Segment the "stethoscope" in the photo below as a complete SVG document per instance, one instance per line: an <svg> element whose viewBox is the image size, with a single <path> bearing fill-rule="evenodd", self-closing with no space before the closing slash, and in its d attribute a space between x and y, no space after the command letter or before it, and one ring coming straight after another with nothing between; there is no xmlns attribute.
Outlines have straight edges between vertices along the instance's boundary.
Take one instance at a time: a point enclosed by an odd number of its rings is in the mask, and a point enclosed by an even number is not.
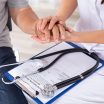
<svg viewBox="0 0 104 104"><path fill-rule="evenodd" d="M31 75L35 74L40 73L47 70L52 66L61 58L67 54L71 53L82 52L86 54L96 60L96 62L94 66L84 72L79 75L75 76L71 78L55 84L54 85L50 85L50 84L45 85L43 89L41 89L41 91L44 96L51 97L54 95L55 91L69 85L81 80L85 79L87 77L96 71L96 69L98 66L100 62L100 60L98 56L93 52L92 53L86 50L87 49L77 48L74 48L70 49L66 49L54 52L40 56L36 56L31 58L30 60L37 60L41 59L55 55L59 54L48 66L47 64L44 68L43 66L40 61L40 64L38 63L39 68L35 71L27 75L20 77L17 76L17 77L13 79L14 80L10 82L6 82L2 76L2 81L6 84L11 84L15 83L19 80ZM11 65L15 65L20 64L22 63L15 63L13 64L9 64ZM2 67L6 67L6 65L4 66L0 66Z"/></svg>

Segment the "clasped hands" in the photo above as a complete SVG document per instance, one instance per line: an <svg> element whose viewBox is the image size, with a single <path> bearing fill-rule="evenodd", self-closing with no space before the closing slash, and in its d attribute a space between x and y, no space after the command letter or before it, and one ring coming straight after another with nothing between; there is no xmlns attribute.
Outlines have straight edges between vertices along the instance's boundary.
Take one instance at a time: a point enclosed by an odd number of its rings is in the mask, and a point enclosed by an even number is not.
<svg viewBox="0 0 104 104"><path fill-rule="evenodd" d="M42 19L40 19L35 22L34 29L35 31L33 35L32 34L32 38L38 41L39 42L43 43L56 42L66 41L70 40L71 33L74 31L70 28L66 27L65 22L60 19L58 18L60 17L55 16L53 17L49 17Z"/></svg>

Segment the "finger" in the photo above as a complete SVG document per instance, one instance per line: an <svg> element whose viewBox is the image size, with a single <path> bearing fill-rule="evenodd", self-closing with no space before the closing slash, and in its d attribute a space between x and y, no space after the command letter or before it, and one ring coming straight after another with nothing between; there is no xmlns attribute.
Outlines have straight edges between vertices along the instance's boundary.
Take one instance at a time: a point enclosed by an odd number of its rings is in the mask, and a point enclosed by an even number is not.
<svg viewBox="0 0 104 104"><path fill-rule="evenodd" d="M71 28L69 27L68 27L66 27L66 31L71 32L75 31Z"/></svg>
<svg viewBox="0 0 104 104"><path fill-rule="evenodd" d="M54 42L53 36L51 34L50 38L50 42Z"/></svg>
<svg viewBox="0 0 104 104"><path fill-rule="evenodd" d="M64 21L59 21L60 24L66 27L66 25Z"/></svg>
<svg viewBox="0 0 104 104"><path fill-rule="evenodd" d="M66 33L65 29L62 25L58 24L59 30L60 32L60 36L63 41L65 38Z"/></svg>
<svg viewBox="0 0 104 104"><path fill-rule="evenodd" d="M50 42L51 31L48 30L48 25L47 25L44 31L46 41L49 42Z"/></svg>
<svg viewBox="0 0 104 104"><path fill-rule="evenodd" d="M42 41L39 37L33 36L32 35L32 39L38 42L43 44L48 43L46 41Z"/></svg>
<svg viewBox="0 0 104 104"><path fill-rule="evenodd" d="M41 29L41 25L43 21L43 19L40 19L38 23L37 24L37 32L38 34L37 35L39 38L40 39L43 41L45 40L45 34L41 31L40 27Z"/></svg>
<svg viewBox="0 0 104 104"><path fill-rule="evenodd" d="M69 27L67 27L64 21L59 21L60 24L63 25L66 30L66 31L73 32L73 29Z"/></svg>
<svg viewBox="0 0 104 104"><path fill-rule="evenodd" d="M42 40L45 40L44 33L41 32L38 27L39 27L42 22L42 18L40 21L39 19L36 23L35 21L33 28L32 26L33 31L32 35L33 33L33 36L37 37Z"/></svg>
<svg viewBox="0 0 104 104"><path fill-rule="evenodd" d="M57 25L55 25L52 30L53 40L57 42L58 42L60 37L59 34L59 30Z"/></svg>
<svg viewBox="0 0 104 104"><path fill-rule="evenodd" d="M49 23L52 17L50 17L52 16L48 17L44 19L43 20L43 21L41 25L41 30L44 30L46 26L48 23L48 21Z"/></svg>
<svg viewBox="0 0 104 104"><path fill-rule="evenodd" d="M45 40L48 42L50 42L50 35L51 35L50 31L45 31Z"/></svg>
<svg viewBox="0 0 104 104"><path fill-rule="evenodd" d="M38 38L42 40L43 41L47 40L45 38L45 34L40 32L39 33Z"/></svg>
<svg viewBox="0 0 104 104"><path fill-rule="evenodd" d="M33 36L38 36L37 27L37 22L34 22L34 25L32 27L32 33L30 33L35 35Z"/></svg>
<svg viewBox="0 0 104 104"><path fill-rule="evenodd" d="M40 19L37 24L37 30L40 31L41 31L41 27L43 20L44 19Z"/></svg>
<svg viewBox="0 0 104 104"><path fill-rule="evenodd" d="M51 30L58 21L59 21L57 17L56 16L52 18L50 22L49 27L48 29Z"/></svg>
<svg viewBox="0 0 104 104"><path fill-rule="evenodd" d="M34 36L34 35L32 35L31 37L33 40Z"/></svg>

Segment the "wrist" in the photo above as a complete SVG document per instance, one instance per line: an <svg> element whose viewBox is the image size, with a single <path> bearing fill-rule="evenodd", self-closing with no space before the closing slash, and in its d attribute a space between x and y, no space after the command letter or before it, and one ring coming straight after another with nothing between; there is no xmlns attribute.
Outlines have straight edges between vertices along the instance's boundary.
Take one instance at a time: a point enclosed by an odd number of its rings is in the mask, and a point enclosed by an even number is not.
<svg viewBox="0 0 104 104"><path fill-rule="evenodd" d="M72 32L71 33L70 37L72 41L73 42L81 42L80 32L74 31Z"/></svg>
<svg viewBox="0 0 104 104"><path fill-rule="evenodd" d="M61 21L66 22L66 18L65 20L64 17L62 15L58 14L54 15Z"/></svg>
<svg viewBox="0 0 104 104"><path fill-rule="evenodd" d="M37 29L37 25L38 19L30 19L32 20L28 20L21 25L21 29L26 33L32 35L36 33Z"/></svg>

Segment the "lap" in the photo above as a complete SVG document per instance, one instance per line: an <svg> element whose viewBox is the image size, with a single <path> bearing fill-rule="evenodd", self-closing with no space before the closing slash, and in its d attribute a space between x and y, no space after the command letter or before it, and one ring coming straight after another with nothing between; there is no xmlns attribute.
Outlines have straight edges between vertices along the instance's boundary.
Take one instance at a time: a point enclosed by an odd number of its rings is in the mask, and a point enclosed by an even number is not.
<svg viewBox="0 0 104 104"><path fill-rule="evenodd" d="M57 101L56 102L55 104L104 104L104 92L103 94L104 90L104 76L99 75L97 71L96 73L91 76L80 83L64 95ZM103 71L104 69L104 68L102 69Z"/></svg>
<svg viewBox="0 0 104 104"><path fill-rule="evenodd" d="M23 94L20 89L19 89L14 85L6 85L1 81L1 77L0 80L0 104L27 104L27 102ZM15 63L16 61L14 54L11 48L7 47L0 47L0 65L6 64ZM9 67L12 68L14 67ZM1 68L0 70L2 70Z"/></svg>

